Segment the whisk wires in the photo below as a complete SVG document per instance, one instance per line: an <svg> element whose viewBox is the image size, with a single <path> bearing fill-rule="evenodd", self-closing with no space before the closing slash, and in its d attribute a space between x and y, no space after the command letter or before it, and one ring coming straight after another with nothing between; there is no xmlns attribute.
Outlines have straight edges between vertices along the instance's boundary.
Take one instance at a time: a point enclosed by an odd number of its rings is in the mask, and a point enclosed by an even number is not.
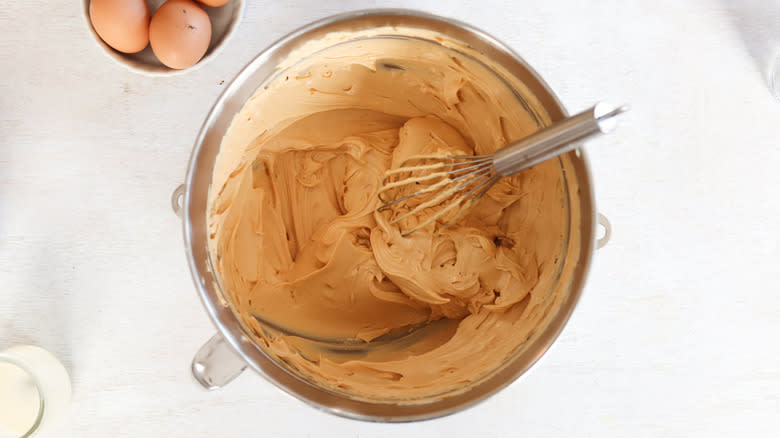
<svg viewBox="0 0 780 438"><path fill-rule="evenodd" d="M446 229L470 210L501 177L494 171L492 155L469 156L465 155L442 156L438 155L418 155L407 158L402 167L389 170L384 175L383 186L377 195L383 204L377 210L381 212L403 203L407 204L408 211L392 218L389 224L394 224L423 213L427 210L432 210L429 215L410 229L402 231L402 236L406 236L439 220L448 214L452 215L440 230ZM417 165L406 165L415 162L422 163Z"/></svg>

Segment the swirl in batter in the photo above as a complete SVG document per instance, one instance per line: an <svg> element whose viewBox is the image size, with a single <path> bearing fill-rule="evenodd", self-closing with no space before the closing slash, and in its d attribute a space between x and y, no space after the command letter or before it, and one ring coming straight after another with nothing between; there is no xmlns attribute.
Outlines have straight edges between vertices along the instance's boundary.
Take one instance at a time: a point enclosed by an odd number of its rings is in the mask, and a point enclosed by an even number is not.
<svg viewBox="0 0 780 438"><path fill-rule="evenodd" d="M238 315L255 333L267 352L294 372L321 385L358 398L412 402L456 392L496 369L527 340L542 319L553 309L557 298L551 292L565 229L564 188L558 162L545 163L495 185L469 214L450 228L437 232L439 224L402 237L396 225L389 225L387 213L377 213L377 195L385 170L399 166L407 156L423 153L487 154L538 129L537 119L518 98L518 92L478 61L444 45L413 39L375 37L354 41L329 41L326 48L293 63L246 102L224 137L214 172L209 212L210 248L221 287ZM344 352L331 346L335 343L349 346Z"/></svg>

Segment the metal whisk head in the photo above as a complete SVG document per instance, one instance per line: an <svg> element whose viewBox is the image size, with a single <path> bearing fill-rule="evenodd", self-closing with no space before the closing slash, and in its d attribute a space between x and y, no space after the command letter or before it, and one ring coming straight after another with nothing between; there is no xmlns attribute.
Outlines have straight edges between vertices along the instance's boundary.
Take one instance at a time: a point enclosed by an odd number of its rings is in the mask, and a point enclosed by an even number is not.
<svg viewBox="0 0 780 438"><path fill-rule="evenodd" d="M493 155L455 155L451 156L433 155L419 155L410 157L404 162L405 166L387 171L378 195L383 204L377 211L384 211L392 208L402 213L391 219L389 223L394 224L430 209L434 209L430 216L410 229L402 232L403 237L448 215L449 219L441 229L445 229L469 211L476 203L501 177L495 170L493 163Z"/></svg>
<svg viewBox="0 0 780 438"><path fill-rule="evenodd" d="M581 141L594 135L611 132L616 126L613 118L629 109L627 105L615 107L605 103L598 103L590 109L555 123L527 137L502 148L492 154L471 156L465 155L448 156L434 155L419 155L408 158L400 168L387 171L378 197L383 204L377 211L384 211L393 208L397 216L391 218L390 223L396 223L419 214L428 209L433 209L432 214L410 229L401 233L405 236L440 219L447 219L443 229L448 227L466 213L499 180L578 148Z"/></svg>

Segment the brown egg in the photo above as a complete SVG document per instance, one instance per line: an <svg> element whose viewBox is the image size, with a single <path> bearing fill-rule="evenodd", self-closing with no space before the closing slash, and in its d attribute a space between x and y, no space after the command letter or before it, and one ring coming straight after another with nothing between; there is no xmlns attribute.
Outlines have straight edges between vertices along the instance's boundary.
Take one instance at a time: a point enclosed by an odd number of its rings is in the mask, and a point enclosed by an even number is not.
<svg viewBox="0 0 780 438"><path fill-rule="evenodd" d="M89 8L90 19L94 29L104 42L118 51L126 53L135 53L144 49L149 42L149 32L150 12L145 0L91 0Z"/></svg>
<svg viewBox="0 0 780 438"><path fill-rule="evenodd" d="M155 13L152 18L149 30L149 39L154 53L163 64L174 69L182 69L187 68L195 64L201 59L208 49L211 37L211 22L206 12L198 5L190 0L168 0Z"/></svg>
<svg viewBox="0 0 780 438"><path fill-rule="evenodd" d="M219 7L224 5L230 1L231 0L197 0L201 3L208 6L215 7Z"/></svg>

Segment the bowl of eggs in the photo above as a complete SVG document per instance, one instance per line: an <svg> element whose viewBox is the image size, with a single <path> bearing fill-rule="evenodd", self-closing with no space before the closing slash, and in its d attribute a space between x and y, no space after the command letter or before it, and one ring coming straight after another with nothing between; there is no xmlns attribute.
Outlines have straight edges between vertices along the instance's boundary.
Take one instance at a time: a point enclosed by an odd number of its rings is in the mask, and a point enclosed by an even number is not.
<svg viewBox="0 0 780 438"><path fill-rule="evenodd" d="M217 54L233 34L242 18L245 4L242 0L85 0L83 4L86 21L95 39L108 55L120 64L136 72L153 76L165 76L190 71L201 66Z"/></svg>

